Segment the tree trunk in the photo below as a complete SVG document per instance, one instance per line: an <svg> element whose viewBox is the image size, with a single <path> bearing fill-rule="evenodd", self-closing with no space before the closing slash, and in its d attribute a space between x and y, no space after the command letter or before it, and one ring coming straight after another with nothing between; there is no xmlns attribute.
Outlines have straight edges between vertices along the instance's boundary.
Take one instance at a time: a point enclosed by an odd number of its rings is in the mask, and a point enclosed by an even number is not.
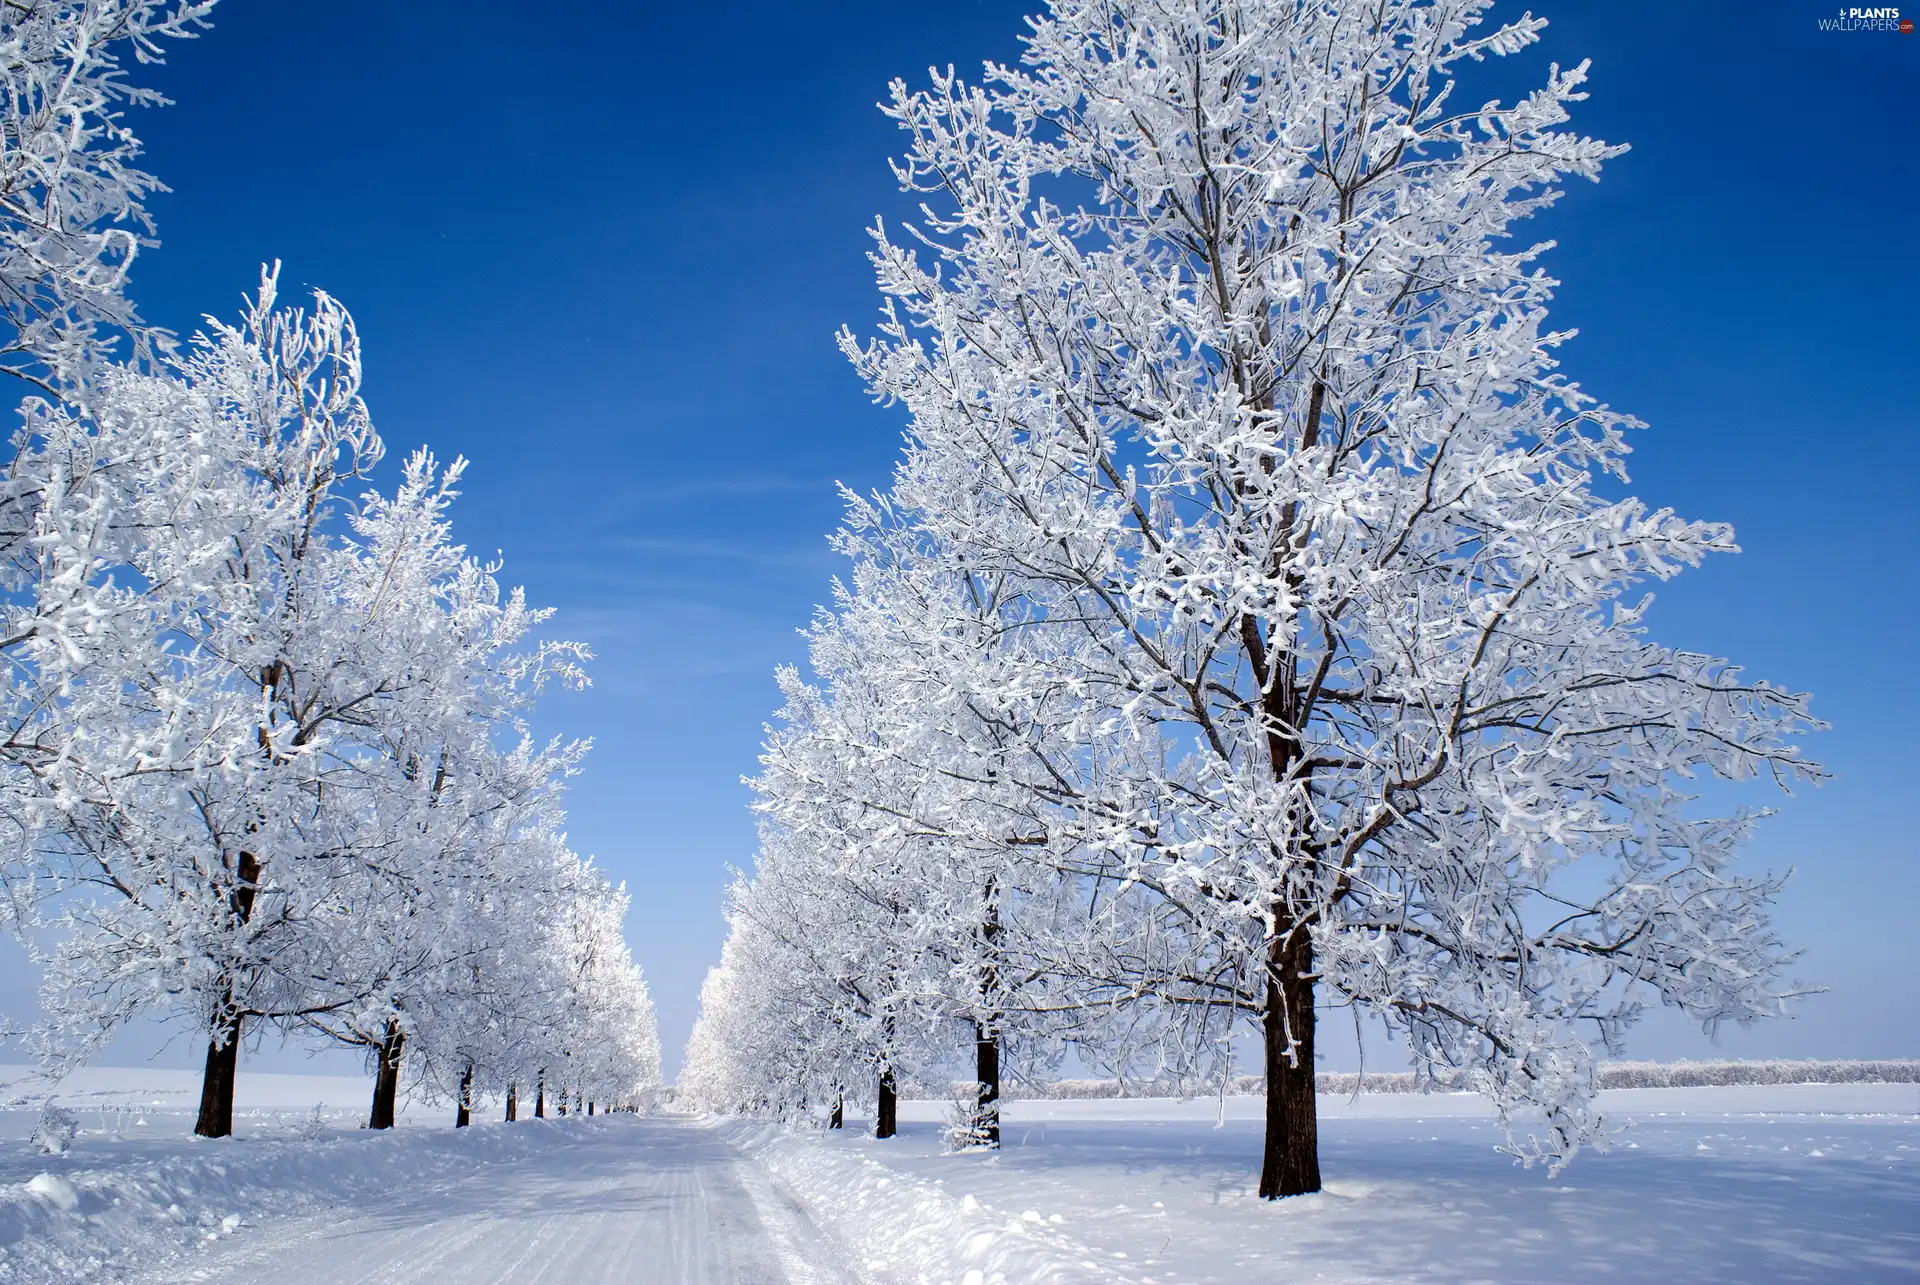
<svg viewBox="0 0 1920 1285"><path fill-rule="evenodd" d="M1273 938L1268 948L1268 981L1262 1022L1265 1081L1265 1132L1259 1194L1268 1200L1320 1190L1315 1090L1313 949L1309 934L1285 899L1273 903ZM1240 618L1241 641L1260 700L1272 778L1277 784L1300 786L1302 803L1312 795L1312 764L1305 761L1303 693L1297 681L1298 658L1284 646L1283 635L1263 631L1260 616L1248 612ZM1299 595L1306 581L1299 565L1286 562L1292 551L1304 549L1313 529L1310 517L1302 529L1300 501L1292 500L1281 511L1271 570L1284 573L1289 595ZM1298 448L1302 455L1316 447L1328 388L1322 375L1315 374ZM1273 380L1257 393L1237 374L1242 388L1260 410L1274 410ZM1291 804L1288 828L1296 841L1303 835L1301 803ZM1288 856L1298 859L1314 855L1289 845ZM1345 264L1336 269L1335 283L1345 279ZM1266 474L1275 471L1270 457L1261 464ZM1264 328L1258 340L1264 348L1270 340ZM1317 858L1306 863L1310 874L1318 864Z"/></svg>
<svg viewBox="0 0 1920 1285"><path fill-rule="evenodd" d="M231 1136L233 1100L244 1015L238 1012L233 977L227 978L224 1002L210 1037L203 1078L202 1098L195 1133L206 1138ZM254 854L244 851L238 854L237 881L227 900L236 923L243 926L250 921L262 868Z"/></svg>
<svg viewBox="0 0 1920 1285"><path fill-rule="evenodd" d="M992 1148L1000 1146L1000 1045L996 1023L998 1019L999 945L1003 930L998 911L999 890L997 877L989 877L984 890L985 917L981 927L981 940L985 965L981 976L979 1000L984 1017L975 1018L976 1070L977 1093L974 1121L974 1142Z"/></svg>
<svg viewBox="0 0 1920 1285"><path fill-rule="evenodd" d="M829 1120L828 1129L842 1129L844 1124L844 1093L838 1093Z"/></svg>
<svg viewBox="0 0 1920 1285"><path fill-rule="evenodd" d="M471 1062L465 1065L459 1087L455 1127L468 1127L470 1123L471 1093L473 1074L473 1066Z"/></svg>
<svg viewBox="0 0 1920 1285"><path fill-rule="evenodd" d="M536 1088L535 1118L544 1118L545 1114L544 1081L543 1073L537 1081Z"/></svg>
<svg viewBox="0 0 1920 1285"><path fill-rule="evenodd" d="M1263 1016L1265 1076L1265 1138L1259 1196L1270 1199L1315 1192L1322 1188L1317 1151L1317 1106L1315 1097L1313 948L1310 937L1304 929L1278 935L1271 951L1266 1011Z"/></svg>
<svg viewBox="0 0 1920 1285"><path fill-rule="evenodd" d="M379 1049L373 1100L368 1127L372 1129L389 1129L395 1125L398 1081L405 1037L395 1021L389 1020L385 1036Z"/></svg>
<svg viewBox="0 0 1920 1285"><path fill-rule="evenodd" d="M891 1064L886 1064L881 1071L878 1080L877 1102L874 1135L877 1140L894 1137L897 1131L897 1088L894 1073Z"/></svg>
<svg viewBox="0 0 1920 1285"><path fill-rule="evenodd" d="M1000 1144L999 1100L1000 1096L1000 1043L997 1034L987 1025L976 1021L976 1079L978 1083L975 1119L976 1142L996 1149Z"/></svg>
<svg viewBox="0 0 1920 1285"><path fill-rule="evenodd" d="M591 1118L595 1113L595 1102L589 1099L586 1104L586 1114Z"/></svg>
<svg viewBox="0 0 1920 1285"><path fill-rule="evenodd" d="M517 1120L517 1083L510 1083L506 1096L505 1113L505 1122L513 1122Z"/></svg>
<svg viewBox="0 0 1920 1285"><path fill-rule="evenodd" d="M243 1019L238 1013L227 1018L210 1036L206 1057L201 1099L195 1134L203 1137L214 1138L231 1136L233 1103Z"/></svg>

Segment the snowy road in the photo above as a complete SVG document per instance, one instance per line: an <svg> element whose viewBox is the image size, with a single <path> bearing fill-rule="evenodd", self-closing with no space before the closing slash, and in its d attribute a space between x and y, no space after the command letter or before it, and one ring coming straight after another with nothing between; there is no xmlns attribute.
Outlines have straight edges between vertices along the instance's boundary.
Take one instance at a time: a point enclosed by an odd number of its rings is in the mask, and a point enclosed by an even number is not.
<svg viewBox="0 0 1920 1285"><path fill-rule="evenodd" d="M459 1282L463 1285L590 1285L600 1282L670 1285L839 1285L846 1280L833 1266L836 1256L801 1212L712 1131L684 1118L617 1118L555 1150L479 1166L462 1177L387 1191L368 1208L266 1223L139 1279L153 1283L189 1280L225 1285L390 1285Z"/></svg>

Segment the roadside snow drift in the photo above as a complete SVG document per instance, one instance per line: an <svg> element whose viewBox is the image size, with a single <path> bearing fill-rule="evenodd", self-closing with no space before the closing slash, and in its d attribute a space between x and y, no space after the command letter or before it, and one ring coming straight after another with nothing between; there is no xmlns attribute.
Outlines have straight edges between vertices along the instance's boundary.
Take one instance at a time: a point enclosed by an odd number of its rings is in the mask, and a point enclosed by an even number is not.
<svg viewBox="0 0 1920 1285"><path fill-rule="evenodd" d="M0 1281L74 1281L110 1279L270 1222L330 1210L378 1206L392 1191L442 1181L557 1145L561 1122L529 1122L523 1127L374 1132L335 1129L311 1140L289 1130L274 1135L211 1141L184 1137L175 1120L160 1137L120 1137L85 1132L65 1155L41 1155L24 1143L9 1141L0 1165Z"/></svg>

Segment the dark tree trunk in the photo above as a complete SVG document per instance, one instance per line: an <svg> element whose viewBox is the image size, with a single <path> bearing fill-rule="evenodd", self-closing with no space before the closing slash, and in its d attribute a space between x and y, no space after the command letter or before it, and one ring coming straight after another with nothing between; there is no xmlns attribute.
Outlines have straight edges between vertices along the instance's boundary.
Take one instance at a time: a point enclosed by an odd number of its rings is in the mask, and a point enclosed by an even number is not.
<svg viewBox="0 0 1920 1285"><path fill-rule="evenodd" d="M1322 1185L1318 1162L1314 1032L1314 962L1311 938L1294 907L1281 899L1272 906L1274 935L1268 951L1268 974L1263 1027L1265 1086L1265 1131L1259 1195L1268 1200L1318 1191ZM1273 781L1298 786L1303 800L1313 794L1312 768L1301 736L1312 720L1299 679L1298 657L1285 648L1279 635L1263 632L1259 617L1249 613L1240 619L1241 639L1260 698ZM1286 503L1280 515L1277 550L1303 550L1313 531L1310 517L1302 526L1298 501ZM1311 451L1317 443L1328 390L1324 380L1315 376L1298 450ZM1283 570L1290 594L1299 592L1304 584L1303 572L1276 553L1273 570ZM1295 803L1288 824L1296 839L1304 835L1303 816ZM1309 872L1318 864L1318 855L1301 847L1287 855L1306 859ZM1273 409L1271 384L1256 399L1264 409Z"/></svg>
<svg viewBox="0 0 1920 1285"><path fill-rule="evenodd" d="M586 1104L586 1114L590 1117L594 1116L595 1112L595 1102L589 1099Z"/></svg>
<svg viewBox="0 0 1920 1285"><path fill-rule="evenodd" d="M1264 1151L1259 1196L1271 1199L1320 1191L1322 1185L1317 1152L1317 1115L1314 1046L1315 1019L1312 940L1304 928L1278 938L1272 950L1266 1010L1263 1021L1266 1087ZM1289 1057L1289 1034L1293 1048Z"/></svg>
<svg viewBox="0 0 1920 1285"><path fill-rule="evenodd" d="M543 1074L537 1081L536 1088L535 1118L544 1118L545 1114L544 1080Z"/></svg>
<svg viewBox="0 0 1920 1285"><path fill-rule="evenodd" d="M202 1095L195 1133L204 1137L231 1136L233 1100L244 1015L238 1010L233 978L228 978L222 1010L210 1035L203 1079ZM239 853L236 884L228 899L235 922L243 926L250 921L261 873L261 864L251 852Z"/></svg>
<svg viewBox="0 0 1920 1285"><path fill-rule="evenodd" d="M517 1084L510 1084L506 1095L505 1122L513 1122L517 1120Z"/></svg>
<svg viewBox="0 0 1920 1285"><path fill-rule="evenodd" d="M236 1013L225 1020L209 1038L199 1111L195 1129L196 1135L211 1138L231 1136L234 1092L243 1019Z"/></svg>
<svg viewBox="0 0 1920 1285"><path fill-rule="evenodd" d="M569 1112L569 1095L563 1088L557 1095L556 1099L557 1115L564 1118Z"/></svg>
<svg viewBox="0 0 1920 1285"><path fill-rule="evenodd" d="M874 1137L879 1140L894 1137L897 1131L897 1085L892 1067L888 1063L879 1073Z"/></svg>
<svg viewBox="0 0 1920 1285"><path fill-rule="evenodd" d="M368 1127L372 1129L388 1129L394 1127L397 1103L397 1090L405 1037L396 1022L390 1020L379 1051L373 1100Z"/></svg>
<svg viewBox="0 0 1920 1285"><path fill-rule="evenodd" d="M976 1140L983 1145L996 1148L1000 1145L1000 1126L999 1107L1001 1072L1000 1067L1000 1044L998 1036L989 1026L976 1021L976 1079L978 1083L975 1119Z"/></svg>
<svg viewBox="0 0 1920 1285"><path fill-rule="evenodd" d="M829 1119L828 1128L833 1129L842 1129L844 1124L844 1093L838 1093Z"/></svg>
<svg viewBox="0 0 1920 1285"><path fill-rule="evenodd" d="M981 941L985 963L980 982L980 1000L985 1017L975 1017L977 1094L974 1118L974 1142L992 1148L1000 1146L999 1098L1001 1077L999 1036L996 1027L999 973L998 949L1003 930L998 911L998 879L990 877L986 883L984 900L986 912L981 928Z"/></svg>
<svg viewBox="0 0 1920 1285"><path fill-rule="evenodd" d="M459 1087L455 1128L468 1127L470 1123L471 1095L473 1072L473 1066L470 1061L464 1068Z"/></svg>

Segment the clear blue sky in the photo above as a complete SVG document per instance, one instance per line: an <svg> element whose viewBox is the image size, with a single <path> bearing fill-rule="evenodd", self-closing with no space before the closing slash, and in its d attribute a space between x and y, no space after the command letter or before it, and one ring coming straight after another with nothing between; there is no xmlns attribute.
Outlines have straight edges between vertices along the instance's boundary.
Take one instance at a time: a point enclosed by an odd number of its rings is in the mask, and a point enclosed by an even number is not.
<svg viewBox="0 0 1920 1285"><path fill-rule="evenodd" d="M230 312L264 259L284 259L286 286L322 285L354 310L366 345L369 399L394 459L419 442L473 459L458 529L598 652L593 692L550 702L548 721L597 743L572 803L572 840L633 890L628 936L654 987L671 1067L692 1023L699 980L719 951L725 866L752 860L745 791L779 663L802 658L797 633L836 569L823 540L838 516L832 483L882 484L898 444L899 420L869 405L831 344L834 328L874 317L864 226L901 208L885 163L898 145L874 106L890 76L1016 57L1023 2L658 3L224 0L213 31L149 75L178 105L138 115L152 169L176 191L154 202L164 246L139 260L132 289L149 318L186 331L204 311ZM1591 391L1653 423L1637 444L1636 491L1690 516L1734 521L1746 550L1664 590L1653 623L1665 641L1740 658L1756 673L1812 691L1834 728L1813 747L1838 779L1785 804L1749 857L1755 867L1799 867L1781 914L1810 978L1832 987L1795 1022L1725 1039L1723 1051L1749 1055L1920 1056L1920 883L1915 834L1915 480L1916 120L1920 118L1920 35L1818 33L1826 2L1740 5L1542 0L1552 24L1542 47L1480 73L1508 97L1534 86L1550 60L1595 62L1580 129L1635 149L1539 224L1565 285L1555 321L1582 329L1565 364ZM1711 1055L1705 1040L1656 1021L1634 1049L1643 1056Z"/></svg>

